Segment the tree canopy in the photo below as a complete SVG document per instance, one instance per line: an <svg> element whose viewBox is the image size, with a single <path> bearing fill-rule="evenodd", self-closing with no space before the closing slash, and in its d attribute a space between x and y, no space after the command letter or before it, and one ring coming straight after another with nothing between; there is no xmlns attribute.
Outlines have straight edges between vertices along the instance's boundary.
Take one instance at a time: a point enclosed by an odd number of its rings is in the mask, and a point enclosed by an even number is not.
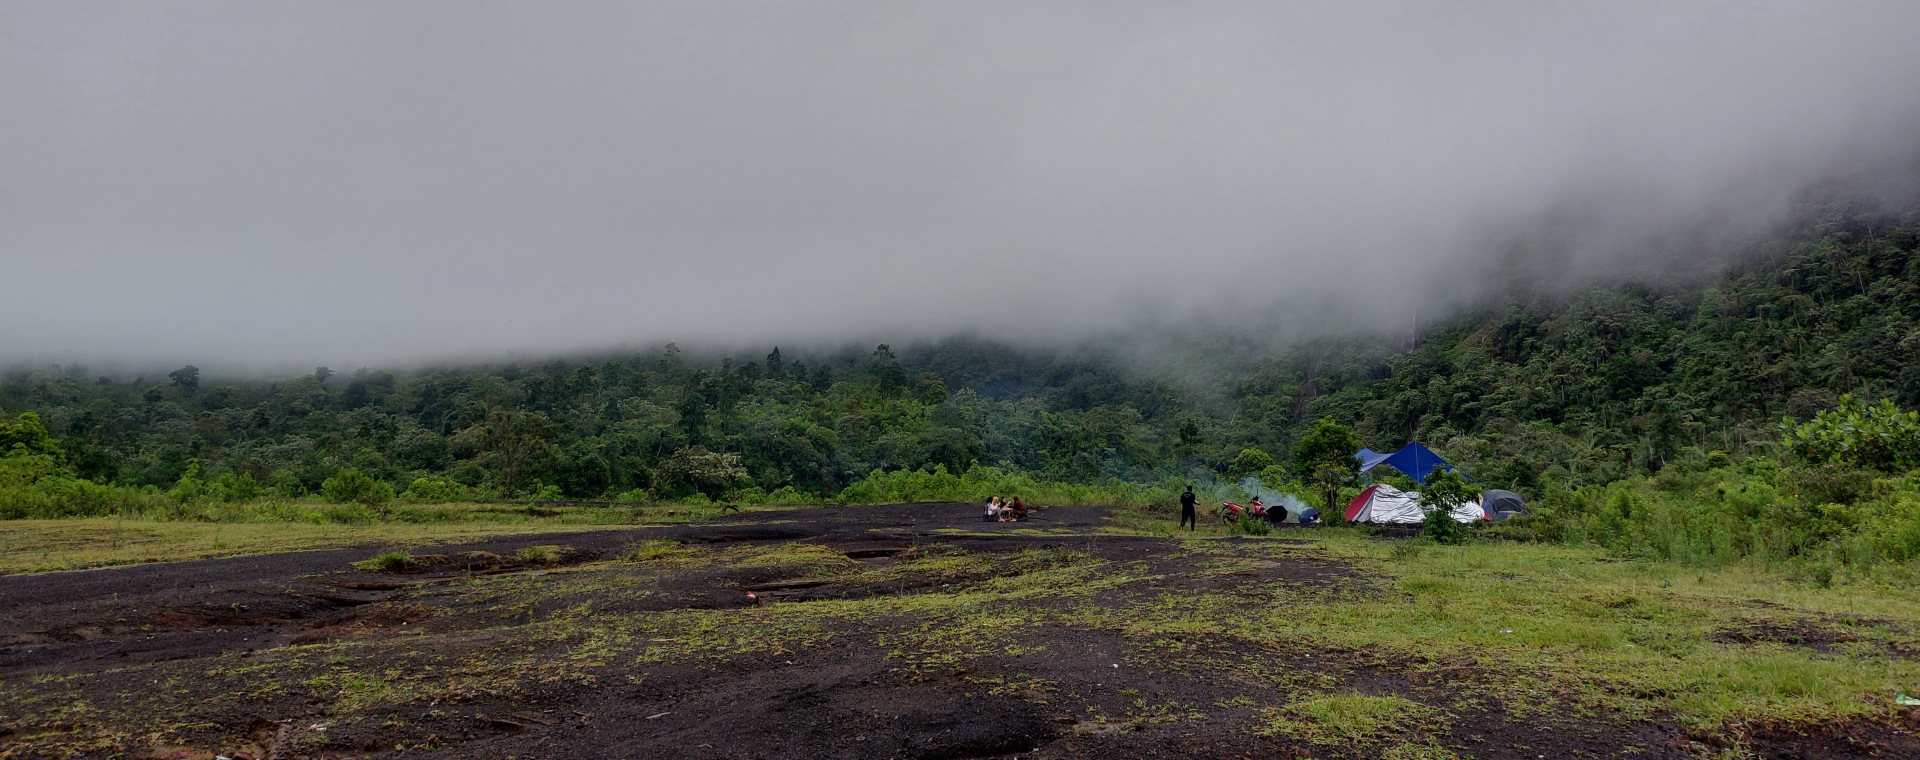
<svg viewBox="0 0 1920 760"><path fill-rule="evenodd" d="M875 472L944 470L956 477L982 465L1065 483L1152 482L1175 478L1284 477L1333 500L1354 482L1352 453L1363 444L1386 451L1417 437L1472 474L1477 484L1535 494L1547 482L1576 486L1656 473L1671 464L1764 449L1782 441L1781 418L1791 418L1787 447L1809 460L1895 470L1916 467L1913 408L1920 405L1920 230L1912 211L1877 216L1836 204L1808 209L1804 224L1756 244L1757 252L1716 278L1685 284L1628 283L1568 295L1517 298L1430 324L1411 351L1399 336L1325 338L1277 350L1222 334L1215 343L1187 347L1215 376L1176 379L1130 361L1128 350L1022 348L972 337L834 351L772 346L737 354L660 350L506 364L438 367L398 374L375 369L259 379L190 365L159 375L102 377L79 366L25 367L0 374L0 449L7 456L34 457L86 482L172 489L198 461L200 480L242 493L314 494L346 470L395 488L507 497L552 492L575 498L710 496L782 490L827 498Z"/></svg>

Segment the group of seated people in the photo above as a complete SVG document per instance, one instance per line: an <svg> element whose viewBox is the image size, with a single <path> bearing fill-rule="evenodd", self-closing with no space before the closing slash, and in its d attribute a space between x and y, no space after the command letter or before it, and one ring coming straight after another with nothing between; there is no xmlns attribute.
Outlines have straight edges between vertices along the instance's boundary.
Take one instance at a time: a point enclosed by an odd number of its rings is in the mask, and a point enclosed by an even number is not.
<svg viewBox="0 0 1920 760"><path fill-rule="evenodd" d="M992 496L987 503L985 513L985 520L989 522L1015 522L1027 519L1029 512L1028 508L1018 496L1010 497L1004 501L999 496Z"/></svg>

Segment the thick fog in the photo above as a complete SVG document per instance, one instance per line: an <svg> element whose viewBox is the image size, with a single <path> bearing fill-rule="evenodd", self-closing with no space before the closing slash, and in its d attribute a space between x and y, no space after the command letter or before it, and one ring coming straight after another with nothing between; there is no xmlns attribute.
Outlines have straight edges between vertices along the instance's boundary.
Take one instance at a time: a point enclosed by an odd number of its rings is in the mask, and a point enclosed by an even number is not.
<svg viewBox="0 0 1920 760"><path fill-rule="evenodd" d="M1920 3L1628 3L854 3L347 1L185 3L0 1L0 362L191 362L210 369L345 366L605 348L927 338L962 332L1017 341L1068 341L1178 325L1223 325L1277 335L1404 322L1418 304L1457 304L1499 284L1565 287L1690 257L1659 246L1738 239L1776 221L1809 182L1902 180L1920 143Z"/></svg>

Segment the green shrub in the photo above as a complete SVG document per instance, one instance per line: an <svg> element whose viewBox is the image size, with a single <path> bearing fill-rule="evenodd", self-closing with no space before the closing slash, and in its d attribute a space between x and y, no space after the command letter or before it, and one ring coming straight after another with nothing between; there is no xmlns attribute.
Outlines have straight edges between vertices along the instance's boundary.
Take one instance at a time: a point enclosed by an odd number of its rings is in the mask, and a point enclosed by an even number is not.
<svg viewBox="0 0 1920 760"><path fill-rule="evenodd" d="M1423 524L1423 534L1435 541L1444 544L1456 544L1464 542L1471 533L1470 525L1454 520L1450 513L1454 508L1474 500L1478 492L1458 471L1447 471L1437 465L1420 494L1419 501L1426 514Z"/></svg>
<svg viewBox="0 0 1920 760"><path fill-rule="evenodd" d="M347 504L341 505L327 504L310 513L310 521L319 524L364 524L375 520L378 516L366 506L358 504Z"/></svg>
<svg viewBox="0 0 1920 760"><path fill-rule="evenodd" d="M205 494L206 488L200 477L201 471L200 459L188 459L186 470L178 480L173 488L168 491L168 496L177 502L184 504L201 499Z"/></svg>
<svg viewBox="0 0 1920 760"><path fill-rule="evenodd" d="M322 483L321 495L329 501L342 504L353 503L381 509L392 500L394 495L391 485L348 467Z"/></svg>
<svg viewBox="0 0 1920 760"><path fill-rule="evenodd" d="M1455 520L1445 509L1435 509L1428 512L1424 518L1422 534L1437 543L1452 545L1464 543L1470 534L1470 529L1467 524Z"/></svg>
<svg viewBox="0 0 1920 760"><path fill-rule="evenodd" d="M1276 464L1265 467L1255 475L1262 485L1270 489L1280 490L1287 487L1291 480L1290 474L1285 467ZM1296 495L1308 503L1312 503L1313 493L1312 489L1302 487Z"/></svg>
<svg viewBox="0 0 1920 760"><path fill-rule="evenodd" d="M440 477L420 477L414 479L400 496L403 501L428 504L472 501L476 500L474 489L451 479Z"/></svg>
<svg viewBox="0 0 1920 760"><path fill-rule="evenodd" d="M225 472L215 478L209 489L209 496L223 502L233 503L250 501L265 495L266 489L249 473Z"/></svg>
<svg viewBox="0 0 1920 760"><path fill-rule="evenodd" d="M1266 469L1275 465L1275 460L1270 454L1260 449L1251 447L1243 449L1237 454L1229 465L1227 474L1230 479L1237 480L1261 473Z"/></svg>
<svg viewBox="0 0 1920 760"><path fill-rule="evenodd" d="M1170 479L1157 484L1140 484L1113 482L1097 484L1077 484L1040 480L1032 475L1000 467L983 465L971 467L963 474L953 474L943 464L920 470L872 471L865 477L849 485L838 494L834 501L850 504L868 504L937 501L983 502L991 496L1019 496L1030 505L1084 505L1129 506L1164 509L1177 504L1179 492L1188 480Z"/></svg>
<svg viewBox="0 0 1920 760"><path fill-rule="evenodd" d="M34 413L21 414L19 424L0 421L0 463L0 519L41 519L142 514L176 514L186 499L169 496L152 487L139 488L101 484L78 477L64 462L64 454ZM197 498L199 494L197 485L182 497ZM198 462L194 459L189 465L189 472L197 474Z"/></svg>
<svg viewBox="0 0 1920 760"><path fill-rule="evenodd" d="M1830 565L1832 583L1882 573L1908 573L1920 555L1920 477L1863 479L1858 469L1846 464L1779 467L1768 460L1752 457L1739 468L1629 478L1601 486L1551 489L1533 505L1534 516L1525 522L1500 524L1490 530L1498 535L1591 544L1620 556L1660 559L1701 567L1747 562L1766 564L1818 581L1820 564Z"/></svg>
<svg viewBox="0 0 1920 760"><path fill-rule="evenodd" d="M1817 504L1831 503L1848 504L1856 503L1870 494L1873 483L1873 475L1850 464L1842 462L1829 462L1790 470L1786 475L1787 487L1804 501Z"/></svg>
<svg viewBox="0 0 1920 760"><path fill-rule="evenodd" d="M0 485L0 519L50 519L70 517L93 517L115 515L144 515L167 516L178 514L182 506L154 487L140 488L104 485L73 477L59 476L41 479L26 485Z"/></svg>
<svg viewBox="0 0 1920 760"><path fill-rule="evenodd" d="M1902 492L1889 498L1857 506L1849 511L1855 521L1853 526L1834 540L1831 554L1844 564L1858 568L1865 568L1885 563L1903 564L1920 560L1920 493Z"/></svg>
<svg viewBox="0 0 1920 760"><path fill-rule="evenodd" d="M15 444L12 450L5 456L0 458L0 487L22 487L29 486L43 479L54 477L72 477L71 473L60 466L54 455L28 452L22 444Z"/></svg>
<svg viewBox="0 0 1920 760"><path fill-rule="evenodd" d="M369 559L354 563L355 568L365 571L388 572L399 572L409 568L415 564L415 560L409 552L402 550L391 550L377 555Z"/></svg>
<svg viewBox="0 0 1920 760"><path fill-rule="evenodd" d="M666 496L683 497L697 492L714 500L724 497L726 493L749 483L749 475L738 453L711 451L702 446L694 445L680 449L659 464L654 473L655 490Z"/></svg>
<svg viewBox="0 0 1920 760"><path fill-rule="evenodd" d="M1254 536L1266 536L1272 532L1272 526L1265 518L1242 514L1234 522L1232 527L1236 532Z"/></svg>
<svg viewBox="0 0 1920 760"><path fill-rule="evenodd" d="M1920 468L1920 412L1901 412L1889 399L1868 405L1847 393L1839 398L1839 409L1819 412L1811 421L1795 426L1789 421L1783 423L1783 445L1794 454L1812 463L1838 463L1896 472Z"/></svg>

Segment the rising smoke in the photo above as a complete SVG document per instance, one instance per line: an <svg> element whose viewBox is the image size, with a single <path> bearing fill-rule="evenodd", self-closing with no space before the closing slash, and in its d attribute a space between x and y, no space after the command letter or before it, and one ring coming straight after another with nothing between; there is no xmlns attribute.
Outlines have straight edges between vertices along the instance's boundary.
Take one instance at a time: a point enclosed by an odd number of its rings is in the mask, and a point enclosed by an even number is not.
<svg viewBox="0 0 1920 760"><path fill-rule="evenodd" d="M148 361L251 368L341 366L637 346L905 340L964 332L1038 344L1124 334L1238 330L1283 339L1404 324L1417 308L1441 309L1514 289L1563 289L1625 276L1656 276L1764 233L1815 183L1886 183L1911 178L1920 137L1920 3L1889 2L1135 4L661 3L46 3L6 0L0 17L0 361Z"/></svg>
<svg viewBox="0 0 1920 760"><path fill-rule="evenodd" d="M1256 498L1269 507L1277 506L1284 507L1287 512L1287 522L1299 522L1303 511L1314 508L1299 497L1289 493L1275 490L1265 485L1258 476L1248 476L1240 481L1238 489L1250 499Z"/></svg>

